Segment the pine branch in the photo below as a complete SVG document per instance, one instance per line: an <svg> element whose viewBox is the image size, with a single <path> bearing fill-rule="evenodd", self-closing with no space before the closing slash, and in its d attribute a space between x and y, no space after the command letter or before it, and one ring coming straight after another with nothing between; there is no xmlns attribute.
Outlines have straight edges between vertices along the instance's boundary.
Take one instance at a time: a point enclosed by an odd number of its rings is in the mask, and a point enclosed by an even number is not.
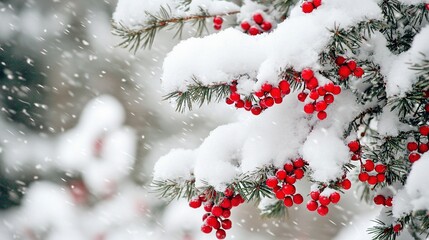
<svg viewBox="0 0 429 240"><path fill-rule="evenodd" d="M213 14L209 14L207 11L200 7L200 13L197 15L192 15L184 17L174 17L172 11L169 7L161 7L159 12L155 14L147 12L145 13L148 19L139 27L137 29L128 27L119 22L120 23L112 22L113 34L122 38L122 42L117 45L135 52L141 48L151 48L157 33L161 30L167 27L171 30L176 29L175 37L181 37L183 30L184 24L189 22L196 26L196 35L201 36L206 28L206 19L215 17L216 16L225 16L237 14L240 12L238 11L233 11L225 13Z"/></svg>
<svg viewBox="0 0 429 240"><path fill-rule="evenodd" d="M189 200L196 195L197 191L195 187L195 180L187 180L180 183L178 181L168 180L156 180L154 179L150 186L153 192L157 193L159 198L163 198L170 202L175 199L185 198Z"/></svg>
<svg viewBox="0 0 429 240"><path fill-rule="evenodd" d="M215 101L218 102L222 99L225 99L230 93L230 88L228 84L224 83L215 84L206 86L204 85L194 77L193 80L194 84L188 86L188 88L186 92L177 91L170 93L164 96L164 100L173 99L176 101L176 111L183 112L187 108L192 111L193 103L195 102L201 107L205 102L210 103L215 97Z"/></svg>
<svg viewBox="0 0 429 240"><path fill-rule="evenodd" d="M247 200L245 201L252 201L259 202L263 197L272 198L274 195L271 189L266 186L265 182L268 177L268 173L274 174L274 166L269 166L267 167L263 167L252 172L244 174L240 176L238 181L234 185L236 190Z"/></svg>
<svg viewBox="0 0 429 240"><path fill-rule="evenodd" d="M367 232L371 235L373 240L395 240L397 236L397 234L393 231L393 227L391 226L386 225L383 221L376 219L378 220L374 220L374 221L377 225L373 227L368 229Z"/></svg>
<svg viewBox="0 0 429 240"><path fill-rule="evenodd" d="M287 212L287 210L282 200L281 202L280 200L275 203L264 207L265 208L261 210L261 216L265 218L283 218L286 216Z"/></svg>

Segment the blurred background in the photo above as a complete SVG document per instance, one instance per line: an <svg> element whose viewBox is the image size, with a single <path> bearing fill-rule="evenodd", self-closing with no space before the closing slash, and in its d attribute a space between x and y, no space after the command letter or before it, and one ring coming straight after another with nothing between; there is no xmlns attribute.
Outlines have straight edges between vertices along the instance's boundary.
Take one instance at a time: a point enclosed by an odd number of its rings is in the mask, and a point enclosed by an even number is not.
<svg viewBox="0 0 429 240"><path fill-rule="evenodd" d="M164 94L160 88L160 75L163 58L179 40L173 38L174 33L160 32L152 50L142 50L134 54L115 46L121 41L111 34L111 17L116 5L116 0L0 0L0 239L58 240L69 239L103 240L108 239L163 239L182 240L213 239L214 235L204 236L200 232L202 212L189 208L184 200L167 205L148 189L154 162L173 148L196 148L215 126L237 120L236 112L224 104L214 105L183 114L175 112L174 104L162 100ZM227 233L229 239L331 239L345 226L352 226L351 231L362 232L364 228L353 225L356 213L368 210L367 206L357 205L353 194L349 194L343 204L333 209L329 218L320 218L301 209L292 209L284 220L260 220L259 212L253 204L246 205L233 212L233 229ZM186 29L185 37L192 36L192 29ZM370 213L365 218L375 215Z"/></svg>

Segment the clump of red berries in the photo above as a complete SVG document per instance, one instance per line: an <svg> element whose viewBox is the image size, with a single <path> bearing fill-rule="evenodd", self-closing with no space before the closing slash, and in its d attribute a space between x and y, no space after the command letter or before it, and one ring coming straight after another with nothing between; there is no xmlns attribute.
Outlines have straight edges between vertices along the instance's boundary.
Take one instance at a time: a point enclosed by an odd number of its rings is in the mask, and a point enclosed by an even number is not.
<svg viewBox="0 0 429 240"><path fill-rule="evenodd" d="M392 228L395 233L399 233L402 229L402 225L399 223L395 225L392 227Z"/></svg>
<svg viewBox="0 0 429 240"><path fill-rule="evenodd" d="M243 108L248 111L255 115L259 115L263 111L268 108L272 107L273 105L282 103L284 96L290 93L290 83L286 80L281 80L277 86L273 86L272 84L268 83L264 83L261 87L261 89L253 94L255 96L247 97L240 95L237 91L237 86L238 84L235 80L230 86L230 96L226 100L226 104L235 104L235 108Z"/></svg>
<svg viewBox="0 0 429 240"><path fill-rule="evenodd" d="M351 158L352 161L356 161L361 159L361 148L360 144L358 140L354 140L350 142L349 141L348 146L350 151L353 154Z"/></svg>
<svg viewBox="0 0 429 240"><path fill-rule="evenodd" d="M387 169L386 165L379 163L375 164L372 160L368 159L367 159L364 164L361 161L361 171L358 176L359 181L364 182L366 182L371 185L375 185L378 183L384 182L386 178L385 175L386 169Z"/></svg>
<svg viewBox="0 0 429 240"><path fill-rule="evenodd" d="M270 31L272 28L272 23L269 21L265 20L261 12L257 12L252 15L252 19L250 21L248 20L243 20L240 25L243 31L250 35L257 35L261 33Z"/></svg>
<svg viewBox="0 0 429 240"><path fill-rule="evenodd" d="M298 95L298 100L304 103L308 97L312 101L304 105L304 112L308 114L312 114L317 112L317 116L320 120L324 120L327 116L326 110L328 106L334 102L334 95L337 95L341 93L341 87L332 83L329 83L323 86L319 86L319 83L312 70L306 67L301 73L301 78L305 85L305 89L300 93Z"/></svg>
<svg viewBox="0 0 429 240"><path fill-rule="evenodd" d="M428 141L424 142L423 137L425 137L429 136L429 125L424 125L419 127L419 132L421 136L421 137L418 142L408 142L407 145L407 149L410 153L408 157L409 161L413 163L419 160L422 154L428 151L429 151L429 143Z"/></svg>
<svg viewBox="0 0 429 240"><path fill-rule="evenodd" d="M222 27L223 22L223 18L220 16L215 16L213 19L213 28L216 30L220 30Z"/></svg>
<svg viewBox="0 0 429 240"><path fill-rule="evenodd" d="M338 56L335 61L335 63L339 66L338 73L339 77L340 75L340 80L344 80L348 78L349 76L353 74L355 77L360 78L363 76L364 72L364 71L361 67L357 66L357 65L356 61L352 60L348 60L341 56Z"/></svg>
<svg viewBox="0 0 429 240"><path fill-rule="evenodd" d="M375 196L373 200L376 205L382 205L388 207L392 207L392 202L393 198L390 196L385 196L381 194L379 194Z"/></svg>
<svg viewBox="0 0 429 240"><path fill-rule="evenodd" d="M313 0L311 1L306 1L302 4L301 8L302 6L302 11L305 13L310 13L315 9L316 9L320 6L322 1L320 0Z"/></svg>
<svg viewBox="0 0 429 240"><path fill-rule="evenodd" d="M429 12L429 3L425 4L426 11L427 9Z"/></svg>
<svg viewBox="0 0 429 240"><path fill-rule="evenodd" d="M307 203L307 209L310 211L315 211L317 210L318 215L324 216L328 214L329 210L328 205L332 203L332 204L336 204L340 201L341 197L340 193L334 190L326 188L321 188L323 189L319 189L311 191L310 194L311 199Z"/></svg>
<svg viewBox="0 0 429 240"><path fill-rule="evenodd" d="M291 207L295 204L299 205L304 201L303 196L296 192L296 188L295 185L296 181L302 179L304 176L304 167L306 163L301 157L289 163L286 163L282 169L278 169L273 177L269 177L266 181L267 186L272 189L277 199L282 200L286 207Z"/></svg>
<svg viewBox="0 0 429 240"><path fill-rule="evenodd" d="M232 222L229 218L231 215L231 209L238 206L244 202L244 200L240 194L234 192L233 188L227 188L224 192L222 197L219 199L217 204L214 204L213 199L215 195L210 196L203 194L193 199L189 202L189 206L193 208L199 208L204 202L204 209L207 213L203 215L202 219L204 223L201 227L201 232L208 234L212 232L215 228L217 239L224 239L226 236L226 230L232 229Z"/></svg>

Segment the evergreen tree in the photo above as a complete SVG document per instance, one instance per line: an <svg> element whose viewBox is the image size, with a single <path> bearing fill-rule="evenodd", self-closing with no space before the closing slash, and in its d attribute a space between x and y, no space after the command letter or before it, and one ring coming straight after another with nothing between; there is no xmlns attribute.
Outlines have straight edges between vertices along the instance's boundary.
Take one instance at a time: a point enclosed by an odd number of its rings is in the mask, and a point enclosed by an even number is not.
<svg viewBox="0 0 429 240"><path fill-rule="evenodd" d="M235 123L217 127L197 150L174 150L159 160L155 168L153 186L165 199L188 198L190 207L197 208L203 205L206 212L201 230L206 233L215 232L217 238L223 239L231 225L230 210L243 202L257 202L264 215L271 217L284 215L287 208L307 202L307 209L323 216L328 214L330 206L339 202L342 195L355 184L362 201L384 206L376 223L368 232L375 239L395 239L406 231L415 239L423 239L429 235L429 189L425 184L425 174L429 169L429 25L429 3L423 1L397 0L372 1L330 0L297 1L293 0L256 0L243 2L170 0L153 3L135 3L120 1L114 16L114 33L124 39L121 45L134 51L156 45L156 35L162 31L177 31L177 37L191 26L198 37L207 33L207 22L219 33L183 41L170 52L164 61L162 78L166 99L176 102L178 111L192 110L193 105L224 101L246 114ZM311 189L302 189L295 183L302 180L313 182Z"/></svg>

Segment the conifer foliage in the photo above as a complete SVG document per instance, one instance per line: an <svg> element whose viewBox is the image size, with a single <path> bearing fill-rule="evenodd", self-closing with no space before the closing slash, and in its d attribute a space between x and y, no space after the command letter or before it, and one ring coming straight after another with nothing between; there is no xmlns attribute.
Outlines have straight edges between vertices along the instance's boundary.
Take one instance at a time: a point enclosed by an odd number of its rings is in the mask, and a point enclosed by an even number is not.
<svg viewBox="0 0 429 240"><path fill-rule="evenodd" d="M405 231L417 239L429 235L429 188L424 184L429 167L429 2L409 0L362 0L358 2L349 0L290 0L244 1L239 5L231 1L169 1L131 6L129 1L120 1L114 16L114 33L123 38L122 46L135 50L156 46L156 32L175 30L179 36L186 25L193 26L198 37L184 40L170 52L164 61L162 80L166 100L174 101L179 111L191 110L195 104L200 106L212 102L229 105L247 115L236 122L216 128L196 150L177 149L162 157L155 166L153 187L166 199L187 198L192 208L203 206L207 213L203 216L201 231L223 239L227 236L226 231L234 225L229 219L232 208L244 202L258 202L263 215L271 217L281 216L292 206L304 204L311 214L329 217L329 207L340 202L343 194L353 187L366 202L383 207L374 227L367 231L375 239L394 239ZM311 181L311 189L300 188L297 181Z"/></svg>

